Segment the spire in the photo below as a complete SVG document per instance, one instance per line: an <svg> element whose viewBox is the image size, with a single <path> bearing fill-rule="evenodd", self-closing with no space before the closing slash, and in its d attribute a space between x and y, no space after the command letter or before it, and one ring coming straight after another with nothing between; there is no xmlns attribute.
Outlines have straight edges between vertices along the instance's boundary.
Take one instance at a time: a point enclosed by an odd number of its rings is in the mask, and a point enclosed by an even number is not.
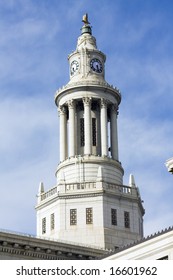
<svg viewBox="0 0 173 280"><path fill-rule="evenodd" d="M38 192L37 198L37 202L38 204L41 203L42 199L42 195L44 192L44 186L43 182L40 182Z"/></svg>
<svg viewBox="0 0 173 280"><path fill-rule="evenodd" d="M84 24L82 28L81 29L81 35L85 33L90 33L88 34L92 35L92 30L91 29L90 22L88 20L88 16L87 12L84 16L83 14L83 17L82 21Z"/></svg>
<svg viewBox="0 0 173 280"><path fill-rule="evenodd" d="M40 196L43 192L44 194L44 186L43 182L40 182L39 187L38 193Z"/></svg>
<svg viewBox="0 0 173 280"><path fill-rule="evenodd" d="M132 187L136 187L134 176L131 174L130 173L129 180L129 186Z"/></svg>
<svg viewBox="0 0 173 280"><path fill-rule="evenodd" d="M95 37L92 36L92 29L88 20L88 14L84 14L86 15L83 15L82 21L84 24L82 28L81 29L81 34L78 38L77 45L77 50L80 51L82 49L88 49L97 50L96 40Z"/></svg>

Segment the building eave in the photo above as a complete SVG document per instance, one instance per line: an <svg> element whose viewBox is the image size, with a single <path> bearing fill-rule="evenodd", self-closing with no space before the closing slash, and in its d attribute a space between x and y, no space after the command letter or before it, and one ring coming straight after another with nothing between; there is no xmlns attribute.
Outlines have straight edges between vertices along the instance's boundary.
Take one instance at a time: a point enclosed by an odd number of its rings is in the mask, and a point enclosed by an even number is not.
<svg viewBox="0 0 173 280"><path fill-rule="evenodd" d="M143 238L136 241L125 246L115 250L110 253L107 254L106 258L108 258L114 255L118 257L118 255L124 252L124 254L126 254L131 250L137 250L137 247L140 246L145 243L156 240L157 238L164 237L165 234L172 234L173 232L173 226L169 226L171 227L165 229L161 231L159 231L155 233ZM105 256L104 256L100 258L103 259L105 259Z"/></svg>
<svg viewBox="0 0 173 280"><path fill-rule="evenodd" d="M58 260L73 259L80 260L93 259L97 259L106 253L105 249L93 248L77 244L64 241L47 239L36 237L29 234L15 233L10 232L1 230L0 233L0 251L1 259L6 256L11 259L42 259L53 260L60 259Z"/></svg>

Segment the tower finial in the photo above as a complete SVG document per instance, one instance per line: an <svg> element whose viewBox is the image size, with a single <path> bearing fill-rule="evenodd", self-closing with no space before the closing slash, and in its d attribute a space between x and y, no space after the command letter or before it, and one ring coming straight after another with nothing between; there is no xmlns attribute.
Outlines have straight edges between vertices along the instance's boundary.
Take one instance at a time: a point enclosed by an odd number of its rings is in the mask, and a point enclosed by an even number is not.
<svg viewBox="0 0 173 280"><path fill-rule="evenodd" d="M81 30L81 34L87 33L91 35L92 35L92 30L91 29L90 22L88 20L88 14L87 13L83 15L82 21L84 24Z"/></svg>
<svg viewBox="0 0 173 280"><path fill-rule="evenodd" d="M88 20L88 14L87 13L83 15L82 23L83 21L85 25L86 25L90 24Z"/></svg>

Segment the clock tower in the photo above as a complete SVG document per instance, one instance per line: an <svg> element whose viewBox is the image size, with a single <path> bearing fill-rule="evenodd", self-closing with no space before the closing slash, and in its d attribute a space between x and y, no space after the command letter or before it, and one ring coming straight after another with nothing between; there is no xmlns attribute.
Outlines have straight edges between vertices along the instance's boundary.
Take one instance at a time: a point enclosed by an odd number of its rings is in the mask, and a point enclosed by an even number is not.
<svg viewBox="0 0 173 280"><path fill-rule="evenodd" d="M104 53L97 49L96 40L92 35L92 31L87 14L83 16L83 26L81 29L81 34L78 39L76 50L68 56L69 65L70 79L68 83L56 92L55 99L55 103L58 109L60 122L60 145L59 149L60 161L56 171L57 184L49 190L45 192L43 183L40 184L36 209L37 213L37 235L43 237L62 240L65 242L73 242L83 244L83 246L94 246L111 249L119 247L139 239L143 236L143 220L144 210L138 189L135 184L133 176L130 176L130 181L128 186L123 185L123 177L124 171L119 160L118 149L117 117L118 113L118 108L121 101L121 95L118 89L108 84L105 79L105 65L106 57Z"/></svg>

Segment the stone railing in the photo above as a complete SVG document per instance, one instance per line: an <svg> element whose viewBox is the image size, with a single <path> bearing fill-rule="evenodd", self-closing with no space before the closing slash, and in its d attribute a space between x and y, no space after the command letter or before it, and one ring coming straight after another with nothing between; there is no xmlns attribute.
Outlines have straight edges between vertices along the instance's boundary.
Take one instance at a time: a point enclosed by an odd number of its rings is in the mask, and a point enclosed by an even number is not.
<svg viewBox="0 0 173 280"><path fill-rule="evenodd" d="M105 183L105 189L121 195L126 196L133 196L135 198L140 198L140 196L139 189L136 187L132 187L124 185L120 185Z"/></svg>
<svg viewBox="0 0 173 280"><path fill-rule="evenodd" d="M105 188L109 190L117 191L124 194L132 194L132 188L128 186L123 185L119 185L107 183L105 183Z"/></svg>
<svg viewBox="0 0 173 280"><path fill-rule="evenodd" d="M87 189L95 189L96 187L96 182L86 182L84 183L70 183L65 185L65 190L66 192L71 191L75 191Z"/></svg>
<svg viewBox="0 0 173 280"><path fill-rule="evenodd" d="M57 194L57 187L58 186L54 187L48 191L42 194L41 195L41 201L45 200L46 199L55 194Z"/></svg>
<svg viewBox="0 0 173 280"><path fill-rule="evenodd" d="M119 185L108 183L103 182L101 187L98 187L98 191L100 189L110 191L117 194L124 195L130 195L136 197L140 197L140 195L137 188L123 185ZM91 190L93 191L97 189L97 183L95 182L85 182L83 183L70 183L64 184L65 188L64 191L65 193L76 192L80 192L84 190L88 191ZM56 186L54 187L48 191L42 194L41 193L41 198L40 200L41 202L52 197L53 196L58 194L58 186Z"/></svg>

